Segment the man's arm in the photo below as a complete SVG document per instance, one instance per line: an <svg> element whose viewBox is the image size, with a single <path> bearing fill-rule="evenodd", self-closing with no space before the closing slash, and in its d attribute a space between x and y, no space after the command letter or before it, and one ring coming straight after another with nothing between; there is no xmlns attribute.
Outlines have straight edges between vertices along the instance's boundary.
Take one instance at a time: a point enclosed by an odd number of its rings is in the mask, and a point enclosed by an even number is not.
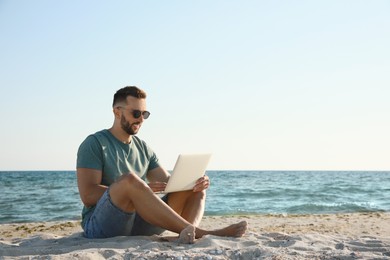
<svg viewBox="0 0 390 260"><path fill-rule="evenodd" d="M102 171L93 169L85 168L77 168L77 175L78 187L81 199L84 205L88 207L96 205L98 201L107 189L108 187L100 184L102 179Z"/></svg>
<svg viewBox="0 0 390 260"><path fill-rule="evenodd" d="M155 192L159 192L164 191L168 180L170 176L170 175L166 170L161 167L158 167L154 169L149 171L147 174L147 178L149 182L149 187Z"/></svg>

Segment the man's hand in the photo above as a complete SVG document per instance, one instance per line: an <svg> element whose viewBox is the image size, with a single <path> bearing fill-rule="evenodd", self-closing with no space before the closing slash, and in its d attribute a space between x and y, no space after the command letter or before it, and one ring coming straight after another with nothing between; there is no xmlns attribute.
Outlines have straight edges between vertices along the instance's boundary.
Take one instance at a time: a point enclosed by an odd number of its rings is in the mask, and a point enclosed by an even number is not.
<svg viewBox="0 0 390 260"><path fill-rule="evenodd" d="M193 189L193 192L199 192L204 190L208 188L209 188L210 184L209 176L205 175L204 176L197 180L197 181Z"/></svg>
<svg viewBox="0 0 390 260"><path fill-rule="evenodd" d="M149 187L151 188L153 192L160 192L164 191L167 184L166 182L150 182L152 183L148 183Z"/></svg>

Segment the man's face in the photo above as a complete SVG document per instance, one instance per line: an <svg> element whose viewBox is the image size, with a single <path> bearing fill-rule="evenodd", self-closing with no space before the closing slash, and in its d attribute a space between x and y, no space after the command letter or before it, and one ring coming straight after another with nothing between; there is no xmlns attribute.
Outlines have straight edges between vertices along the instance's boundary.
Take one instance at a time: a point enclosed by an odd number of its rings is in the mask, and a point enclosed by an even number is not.
<svg viewBox="0 0 390 260"><path fill-rule="evenodd" d="M143 112L146 111L146 103L145 99L138 99L134 97L129 96L128 98L127 96L127 105L117 107L121 110L121 114L120 121L122 129L128 134L133 135L137 134L144 120L144 116L142 115L137 118L134 117L134 111L139 111Z"/></svg>

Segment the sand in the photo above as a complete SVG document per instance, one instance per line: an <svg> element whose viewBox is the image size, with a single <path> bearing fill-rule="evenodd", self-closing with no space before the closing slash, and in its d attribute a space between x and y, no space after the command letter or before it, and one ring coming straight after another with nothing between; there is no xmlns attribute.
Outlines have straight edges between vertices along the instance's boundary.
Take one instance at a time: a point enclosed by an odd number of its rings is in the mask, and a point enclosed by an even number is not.
<svg viewBox="0 0 390 260"><path fill-rule="evenodd" d="M372 213L310 215L259 215L237 216L208 216L203 219L201 227L213 229L244 220L249 223L248 232L241 238L235 238L208 236L196 240L194 244L188 245L165 241L161 238L174 234L166 231L162 236L142 237L118 237L106 239L87 239L82 236L82 231L78 221L8 224L0 224L0 259L165 259L311 259L390 259L390 213Z"/></svg>

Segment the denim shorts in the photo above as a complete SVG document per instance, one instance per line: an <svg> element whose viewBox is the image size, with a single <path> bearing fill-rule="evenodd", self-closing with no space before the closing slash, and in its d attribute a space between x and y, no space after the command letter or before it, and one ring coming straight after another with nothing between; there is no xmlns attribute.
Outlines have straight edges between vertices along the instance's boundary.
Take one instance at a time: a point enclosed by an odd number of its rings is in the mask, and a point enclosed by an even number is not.
<svg viewBox="0 0 390 260"><path fill-rule="evenodd" d="M107 190L100 199L94 210L89 215L85 216L86 220L83 228L85 237L90 238L106 238L118 236L147 236L164 233L165 229L152 225L144 220L135 212L129 213L125 212L113 204L109 194L109 190ZM161 198L167 204L168 195Z"/></svg>

